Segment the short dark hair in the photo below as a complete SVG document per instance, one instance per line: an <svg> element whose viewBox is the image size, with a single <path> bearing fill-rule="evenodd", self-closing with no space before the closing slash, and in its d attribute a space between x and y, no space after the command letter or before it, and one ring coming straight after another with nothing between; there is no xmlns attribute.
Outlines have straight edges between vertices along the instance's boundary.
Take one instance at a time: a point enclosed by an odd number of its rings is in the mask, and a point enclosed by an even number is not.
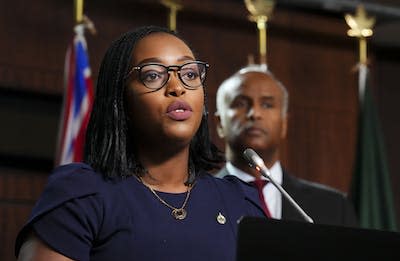
<svg viewBox="0 0 400 261"><path fill-rule="evenodd" d="M141 39L150 34L159 32L171 34L182 40L177 33L162 27L154 26L144 26L124 34L111 44L102 61L99 72L94 103L89 123L87 128L85 144L84 161L90 165L97 171L101 172L106 177L123 177L141 174L137 172L143 169L134 152L134 140L129 134L129 127L124 96L125 90L125 78L131 67L132 51L135 46ZM190 160L194 168L197 170L201 169L208 170L218 167L223 161L223 155L211 141L207 122L208 114L206 106L207 102L205 92L205 100L203 117L200 126L192 140L190 146Z"/></svg>

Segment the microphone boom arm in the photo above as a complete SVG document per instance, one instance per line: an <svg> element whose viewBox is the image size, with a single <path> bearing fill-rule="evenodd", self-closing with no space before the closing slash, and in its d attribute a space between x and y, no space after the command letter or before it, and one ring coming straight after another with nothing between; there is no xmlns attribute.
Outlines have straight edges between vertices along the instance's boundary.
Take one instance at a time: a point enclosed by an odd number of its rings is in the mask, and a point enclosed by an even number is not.
<svg viewBox="0 0 400 261"><path fill-rule="evenodd" d="M265 165L263 160L259 157L255 151L249 148L245 150L243 154L245 159L249 162L249 165L255 169L276 187L281 193L290 203L301 215L304 219L306 221L310 223L314 223L313 219L304 212L304 211L295 201L283 188L280 184L279 184L273 179L269 170Z"/></svg>

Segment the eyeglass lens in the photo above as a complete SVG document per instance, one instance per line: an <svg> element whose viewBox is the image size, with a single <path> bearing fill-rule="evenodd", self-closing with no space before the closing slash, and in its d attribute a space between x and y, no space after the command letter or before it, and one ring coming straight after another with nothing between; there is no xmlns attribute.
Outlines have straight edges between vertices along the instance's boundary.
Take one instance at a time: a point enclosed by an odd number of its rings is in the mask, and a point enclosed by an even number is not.
<svg viewBox="0 0 400 261"><path fill-rule="evenodd" d="M192 88L196 88L202 85L205 79L206 75L206 65L202 63L194 62L192 63L188 63L181 66L179 70L174 68L179 68L179 66L174 66L166 67L162 65L154 64L150 64L142 66L140 72L140 79L147 88L153 89L157 89L161 88L166 84L169 79L169 71L178 71L178 76L182 83L187 87Z"/></svg>

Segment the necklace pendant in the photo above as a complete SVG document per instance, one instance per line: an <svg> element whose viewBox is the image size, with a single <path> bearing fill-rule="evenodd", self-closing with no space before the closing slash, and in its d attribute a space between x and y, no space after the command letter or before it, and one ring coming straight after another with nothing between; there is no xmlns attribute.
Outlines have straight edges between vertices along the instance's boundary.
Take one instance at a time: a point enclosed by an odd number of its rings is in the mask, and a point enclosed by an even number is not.
<svg viewBox="0 0 400 261"><path fill-rule="evenodd" d="M178 220L182 220L186 218L187 214L186 210L182 208L178 209L174 209L171 213L174 218Z"/></svg>

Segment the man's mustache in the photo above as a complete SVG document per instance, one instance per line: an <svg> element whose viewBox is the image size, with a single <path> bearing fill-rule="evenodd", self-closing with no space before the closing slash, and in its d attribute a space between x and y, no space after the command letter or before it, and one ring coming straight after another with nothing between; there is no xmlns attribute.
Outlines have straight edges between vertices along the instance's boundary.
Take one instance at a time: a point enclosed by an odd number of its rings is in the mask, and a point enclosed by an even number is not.
<svg viewBox="0 0 400 261"><path fill-rule="evenodd" d="M250 130L255 129L260 131L264 133L264 134L268 134L267 130L264 128L260 126L259 125L259 124L252 122L247 122L242 126L241 130L245 132Z"/></svg>

